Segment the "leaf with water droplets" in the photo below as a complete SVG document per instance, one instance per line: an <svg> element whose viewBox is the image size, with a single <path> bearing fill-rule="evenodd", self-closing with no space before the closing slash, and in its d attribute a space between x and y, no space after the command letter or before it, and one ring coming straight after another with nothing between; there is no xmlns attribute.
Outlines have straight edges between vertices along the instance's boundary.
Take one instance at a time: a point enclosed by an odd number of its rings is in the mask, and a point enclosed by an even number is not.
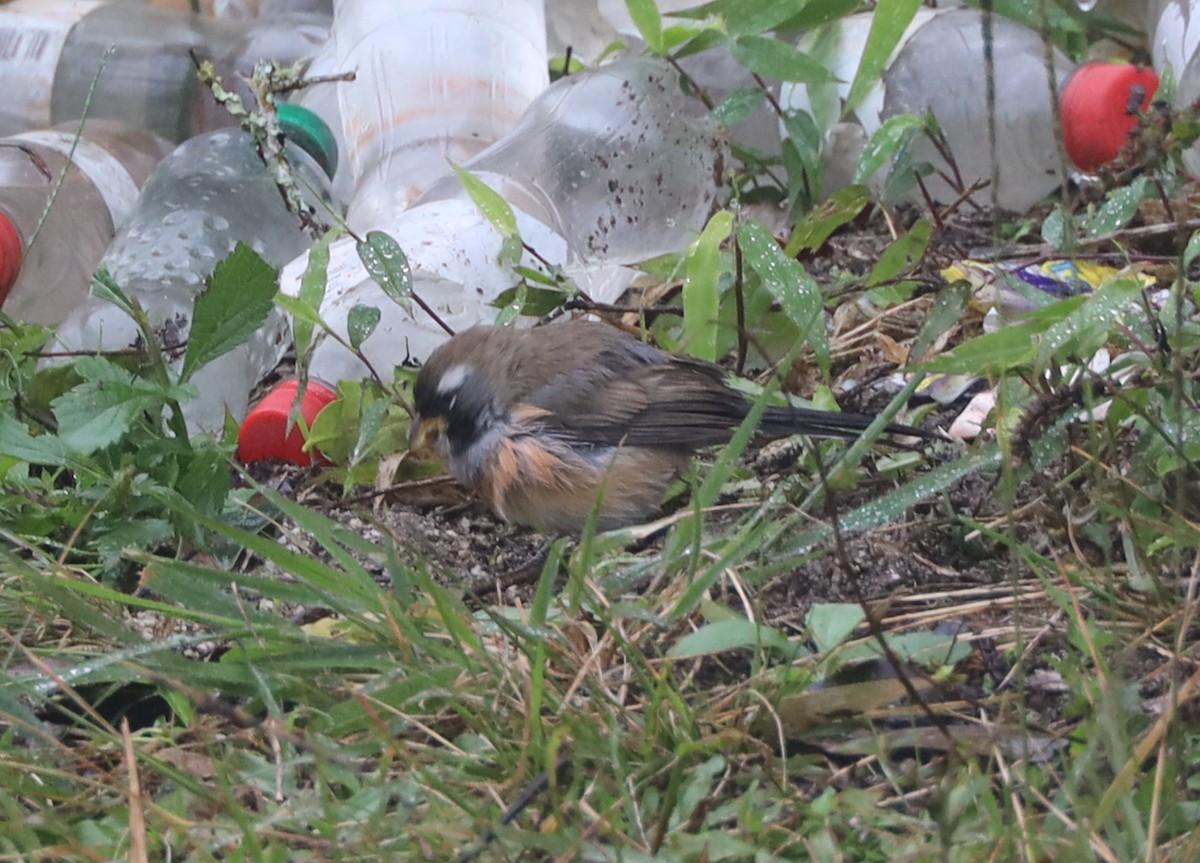
<svg viewBox="0 0 1200 863"><path fill-rule="evenodd" d="M370 231L356 246L359 257L367 271L387 296L407 311L411 312L412 278L408 259L399 245L392 237L380 231Z"/></svg>
<svg viewBox="0 0 1200 863"><path fill-rule="evenodd" d="M876 130L864 148L855 171L854 183L862 183L871 178L899 149L921 133L924 128L924 120L918 116L906 114L889 118Z"/></svg>
<svg viewBox="0 0 1200 863"><path fill-rule="evenodd" d="M1092 295L1059 301L1064 306L1074 300L1070 314L1048 328L1042 337L1038 353L1037 368L1042 369L1067 361L1073 357L1089 357L1106 344L1110 336L1126 316L1142 314L1136 302L1143 290L1141 283L1136 277L1120 277L1101 285Z"/></svg>
<svg viewBox="0 0 1200 863"><path fill-rule="evenodd" d="M354 350L358 351L362 344L375 330L381 318L381 314L378 308L357 303L349 312L347 316L347 332L350 344Z"/></svg>
<svg viewBox="0 0 1200 863"><path fill-rule="evenodd" d="M1106 197L1105 201L1094 215L1087 219L1085 233L1092 238L1113 233L1128 224L1137 213L1138 207L1145 195L1148 184L1147 178L1143 177L1137 179L1129 185L1110 191Z"/></svg>
<svg viewBox="0 0 1200 863"><path fill-rule="evenodd" d="M769 231L760 223L748 220L738 230L738 239L746 263L759 277L763 286L772 297L779 302L784 312L800 329L812 348L823 371L829 369L829 347L824 315L823 300L819 287L798 261L786 255Z"/></svg>
<svg viewBox="0 0 1200 863"><path fill-rule="evenodd" d="M758 88L741 88L734 91L724 98L720 105L716 106L711 113L714 119L726 126L733 126L746 122L766 97L764 91Z"/></svg>
<svg viewBox="0 0 1200 863"><path fill-rule="evenodd" d="M512 295L507 303L502 306L496 316L495 322L496 326L507 326L520 315L525 304L528 287L523 280L511 291Z"/></svg>

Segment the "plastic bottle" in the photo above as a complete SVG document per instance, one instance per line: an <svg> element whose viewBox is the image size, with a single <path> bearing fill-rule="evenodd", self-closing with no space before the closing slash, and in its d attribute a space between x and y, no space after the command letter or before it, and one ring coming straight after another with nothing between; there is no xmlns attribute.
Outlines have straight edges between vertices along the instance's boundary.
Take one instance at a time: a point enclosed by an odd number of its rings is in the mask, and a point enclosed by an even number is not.
<svg viewBox="0 0 1200 863"><path fill-rule="evenodd" d="M338 143L338 161L333 179L335 198L341 201L350 201L354 191L354 176L349 160L350 148L346 143L342 125L338 94L338 84L332 80L308 86L298 90L287 98L289 102L304 107L317 115L333 133ZM336 46L332 37L310 60L305 72L306 78L320 78L339 74Z"/></svg>
<svg viewBox="0 0 1200 863"><path fill-rule="evenodd" d="M149 129L171 140L182 141L201 131L232 125L233 120L198 80L190 51L202 60L210 60L227 88L246 93L238 73L249 75L257 59L269 58L286 64L313 55L328 36L328 17L296 15L251 22L225 21L140 3L98 2L94 0L12 0L0 6L0 88L6 96L0 100L0 134L13 134L86 116L123 122L133 127Z"/></svg>
<svg viewBox="0 0 1200 863"><path fill-rule="evenodd" d="M1151 53L1153 66L1165 77L1169 73L1175 84L1174 106L1187 108L1195 104L1200 97L1200 0L1154 0L1147 9L1147 28L1151 35ZM1183 153L1183 164L1191 176L1200 176L1200 145L1195 145Z"/></svg>
<svg viewBox="0 0 1200 863"><path fill-rule="evenodd" d="M718 105L735 90L758 89L759 84L751 73L735 59L727 45L721 45L679 58L678 65L696 86L707 94L713 104ZM730 128L731 139L738 145L771 155L778 155L782 146L778 115L765 98L746 120ZM611 40L619 40L634 50L644 50L644 42L624 0L596 0L599 14L612 30ZM658 0L657 5L666 27L675 22L669 15L697 6L696 0ZM771 97L777 97L780 89L779 81L766 81Z"/></svg>
<svg viewBox="0 0 1200 863"><path fill-rule="evenodd" d="M55 325L86 297L92 273L119 226L131 212L143 183L157 164L173 147L152 133L100 120L89 120L77 138L78 123L0 139L0 302L4 313L17 320Z"/></svg>
<svg viewBox="0 0 1200 863"><path fill-rule="evenodd" d="M840 84L819 87L785 84L780 98L786 108L811 111L826 136L823 154L826 193L850 182L868 137L887 119L896 115L934 113L951 150L964 186L992 179L992 159L988 140L987 85L982 12L967 9L919 10L890 59L881 79L854 109L853 117L839 119L872 22L869 15L848 16L802 45L828 64ZM997 202L1004 210L1023 211L1060 185L1060 162L1053 123L1051 81L1043 42L1036 32L998 15L992 18L997 141L994 148L998 164ZM1115 155L1136 121L1129 100L1146 109L1158 82L1151 70L1116 64L1089 64L1076 69L1057 49L1050 51L1065 123L1074 129L1076 143L1085 132L1104 136L1100 141L1085 140L1081 169L1091 171ZM961 191L935 174L926 178L926 188L936 202L947 203L957 200ZM927 162L949 175L951 169L924 137L915 143L913 163ZM981 205L992 201L992 190L986 188L972 196Z"/></svg>
<svg viewBox="0 0 1200 863"><path fill-rule="evenodd" d="M332 0L199 0L200 11L210 16L235 20L244 20L258 18L267 18L282 14L286 15L298 12L322 14L328 16L332 15ZM191 8L190 0L149 0L155 5L189 12Z"/></svg>
<svg viewBox="0 0 1200 863"><path fill-rule="evenodd" d="M337 84L340 113L351 167L357 186L347 212L347 222L355 231L377 227L414 201L435 179L450 172L447 158L460 164L509 131L535 96L548 86L543 0L407 0L403 3L368 0L341 0L336 9L332 36L340 71L356 71L355 81Z"/></svg>
<svg viewBox="0 0 1200 863"><path fill-rule="evenodd" d="M664 62L648 58L628 58L557 81L532 104L514 131L463 166L512 204L523 242L539 254L524 253L521 266L544 270L542 261L561 264L594 301L612 301L626 288L632 272L620 266L683 250L700 230L724 189L725 146L719 125L706 115L702 104L682 92L675 72ZM466 194L456 176L439 181L414 206L381 228L392 235L409 257L414 290L456 331L496 317L491 302L519 281L510 264L497 263L503 239ZM345 338L347 313L357 304L378 307L383 319L362 348L375 370L388 370L408 359L421 360L446 337L444 330L418 309L411 316L384 295L360 265L351 239L333 244L323 318ZM367 370L352 353L327 337L315 347L310 373L329 382L364 376ZM280 290L295 294L306 262L303 258L284 269Z"/></svg>
<svg viewBox="0 0 1200 863"><path fill-rule="evenodd" d="M287 212L271 174L261 161L251 136L239 128L210 131L179 146L151 175L135 208L101 261L119 287L142 304L155 328L160 345L173 361L180 361L190 328L194 301L214 268L241 240L274 266L281 266L312 243L295 216ZM222 429L227 408L238 419L244 414L251 389L277 364L287 345L287 320L278 310L251 340L200 369L191 379L199 395L182 406L191 432L216 432ZM133 321L112 305L93 296L68 316L57 330L52 352L108 351L135 348L142 342ZM296 106L283 105L278 109L288 155L301 183L321 197L329 192L328 174L336 161L332 136L318 117ZM310 203L322 210L326 204L314 199Z"/></svg>

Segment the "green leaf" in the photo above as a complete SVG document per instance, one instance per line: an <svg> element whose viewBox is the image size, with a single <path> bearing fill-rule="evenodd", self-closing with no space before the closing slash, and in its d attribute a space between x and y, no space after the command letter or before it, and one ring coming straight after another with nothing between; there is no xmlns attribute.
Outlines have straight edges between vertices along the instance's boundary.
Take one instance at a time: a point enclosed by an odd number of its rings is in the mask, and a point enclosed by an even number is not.
<svg viewBox="0 0 1200 863"><path fill-rule="evenodd" d="M328 266L330 255L330 243L334 234L327 231L310 250L307 266L301 278L300 287L297 300L312 312L313 317L294 315L292 328L296 354L299 358L307 356L311 343L315 324L313 318L317 316L326 292Z"/></svg>
<svg viewBox="0 0 1200 863"><path fill-rule="evenodd" d="M357 303L349 312L347 316L347 332L350 345L354 351L358 351L365 340L373 334L381 318L381 311L376 307Z"/></svg>
<svg viewBox="0 0 1200 863"><path fill-rule="evenodd" d="M1085 360L1106 343L1111 333L1127 315L1141 313L1133 304L1144 288L1137 278L1119 278L1103 285L1091 295L1074 298L1075 306L1067 316L1047 328L1042 339L1037 361L1038 368L1042 369L1075 356ZM1071 300L1065 300L1056 305L1065 306Z"/></svg>
<svg viewBox="0 0 1200 863"><path fill-rule="evenodd" d="M528 289L527 283L523 279L513 290L512 296L509 302L501 307L494 322L498 326L508 326L521 314L521 310L525 306Z"/></svg>
<svg viewBox="0 0 1200 863"><path fill-rule="evenodd" d="M884 251L872 271L866 284L871 287L895 278L908 269L920 262L928 245L931 235L931 225L926 219L919 219L910 230L890 244Z"/></svg>
<svg viewBox="0 0 1200 863"><path fill-rule="evenodd" d="M665 53L662 30L662 21L655 0L625 0L626 7L634 24L652 52L660 55Z"/></svg>
<svg viewBox="0 0 1200 863"><path fill-rule="evenodd" d="M827 652L841 645L866 618L863 608L857 603L828 603L813 606L805 618L807 630L821 652Z"/></svg>
<svg viewBox="0 0 1200 863"><path fill-rule="evenodd" d="M924 130L924 122L920 116L904 114L892 117L882 123L869 140L862 153L855 171L854 183L863 183L872 177L901 147L905 146Z"/></svg>
<svg viewBox="0 0 1200 863"><path fill-rule="evenodd" d="M501 292L492 304L495 307L502 309L513 306L517 314L533 317L541 317L559 308L570 298L571 294L560 289L540 287L527 284L523 281L519 286Z"/></svg>
<svg viewBox="0 0 1200 863"><path fill-rule="evenodd" d="M192 324L180 377L185 382L198 369L242 344L265 323L272 309L277 288L278 272L247 245L239 242L233 251L216 266L205 288L196 299Z"/></svg>
<svg viewBox="0 0 1200 863"><path fill-rule="evenodd" d="M186 463L177 483L177 490L201 511L213 515L220 513L228 495L231 482L228 458L214 439L206 436L198 439L192 456Z"/></svg>
<svg viewBox="0 0 1200 863"><path fill-rule="evenodd" d="M764 92L760 88L751 87L734 90L711 112L711 116L719 122L726 126L734 126L745 122L761 104L765 96Z"/></svg>
<svg viewBox="0 0 1200 863"><path fill-rule="evenodd" d="M370 231L356 245L359 258L372 278L388 297L407 311L411 311L412 278L408 259L399 245L392 237L380 231Z"/></svg>
<svg viewBox="0 0 1200 863"><path fill-rule="evenodd" d="M684 323L684 339L687 350L695 357L712 362L717 359L718 314L719 310L719 283L722 270L720 248L723 242L730 236L733 222L732 213L724 210L714 215L697 238L689 247L686 257L686 279L683 289Z"/></svg>
<svg viewBox="0 0 1200 863"><path fill-rule="evenodd" d="M798 327L813 349L823 370L829 369L829 347L823 312L823 299L817 284L798 261L784 253L768 230L758 222L748 220L738 230L738 240L743 252L745 261L757 274L767 292L779 302L784 312Z"/></svg>
<svg viewBox="0 0 1200 863"><path fill-rule="evenodd" d="M846 99L845 110L848 114L855 109L873 86L879 81L887 62L916 13L921 0L879 0L874 11L870 30L858 68Z"/></svg>
<svg viewBox="0 0 1200 863"><path fill-rule="evenodd" d="M369 403L363 411L359 427L359 434L350 457L350 465L358 464L368 453L376 434L382 426L391 405L387 399L378 399Z"/></svg>
<svg viewBox="0 0 1200 863"><path fill-rule="evenodd" d="M1187 271L1200 253L1200 231L1193 233L1188 242L1183 255L1182 269Z"/></svg>
<svg viewBox="0 0 1200 863"><path fill-rule="evenodd" d="M1046 243L1058 249L1064 249L1066 215L1060 205L1056 205L1043 221L1040 232L1043 239Z"/></svg>
<svg viewBox="0 0 1200 863"><path fill-rule="evenodd" d="M113 304L130 316L134 317L135 308L133 303L117 284L108 271L106 267L102 266L93 274L91 286L92 295L97 298Z"/></svg>
<svg viewBox="0 0 1200 863"><path fill-rule="evenodd" d="M803 217L796 225L784 253L790 258L804 250L817 252L838 228L854 220L870 202L870 192L865 186L855 185L842 188Z"/></svg>
<svg viewBox="0 0 1200 863"><path fill-rule="evenodd" d="M732 35L755 35L772 29L777 25L799 14L813 0L716 0L701 6L670 13L678 17L701 18L716 17L721 18L728 33Z"/></svg>
<svg viewBox="0 0 1200 863"><path fill-rule="evenodd" d="M976 376L998 375L1029 364L1037 354L1037 346L1033 336L1041 329L1028 323L1004 328L993 333L987 333L963 343L933 359L919 364L916 370L952 374L968 374Z"/></svg>
<svg viewBox="0 0 1200 863"><path fill-rule="evenodd" d="M1128 224L1137 213L1138 208L1146 193L1149 180L1145 177L1139 177L1127 186L1115 189L1108 193L1104 203L1097 212L1086 220L1085 233L1091 237L1103 236L1114 232Z"/></svg>
<svg viewBox="0 0 1200 863"><path fill-rule="evenodd" d="M274 302L278 307L294 319L294 324L302 321L315 327L321 324L319 312L298 298L277 292Z"/></svg>
<svg viewBox="0 0 1200 863"><path fill-rule="evenodd" d="M485 217L505 237L520 236L515 215L509 203L499 194L487 186L484 182L458 166L451 164L454 170L469 196Z"/></svg>
<svg viewBox="0 0 1200 863"><path fill-rule="evenodd" d="M911 348L910 353L911 358L921 358L937 338L962 321L971 297L971 289L967 283L960 281L939 290Z"/></svg>
<svg viewBox="0 0 1200 863"><path fill-rule="evenodd" d="M781 22L776 29L781 34L800 34L838 20L861 9L862 5L860 0L821 0L817 2L810 1L800 12Z"/></svg>
<svg viewBox="0 0 1200 863"><path fill-rule="evenodd" d="M135 377L125 369L101 357L82 357L75 362L75 370L85 381L51 402L59 425L58 435L63 443L78 453L87 454L116 442L128 432L135 418L144 411L156 409L161 410L165 400L163 392L154 384Z"/></svg>
<svg viewBox="0 0 1200 863"><path fill-rule="evenodd" d="M766 78L811 84L830 83L837 81L829 71L811 57L788 43L761 36L741 36L733 43L731 50L735 59L747 69Z"/></svg>
<svg viewBox="0 0 1200 863"><path fill-rule="evenodd" d="M83 469L74 452L58 436L47 434L34 437L23 424L7 413L0 413L0 455L24 463L60 467L67 467L77 470Z"/></svg>
<svg viewBox="0 0 1200 863"><path fill-rule="evenodd" d="M751 649L763 646L790 651L792 646L784 633L779 630L758 624L743 618L718 621L705 625L683 637L670 649L669 654L672 658L682 658L709 655L736 649Z"/></svg>

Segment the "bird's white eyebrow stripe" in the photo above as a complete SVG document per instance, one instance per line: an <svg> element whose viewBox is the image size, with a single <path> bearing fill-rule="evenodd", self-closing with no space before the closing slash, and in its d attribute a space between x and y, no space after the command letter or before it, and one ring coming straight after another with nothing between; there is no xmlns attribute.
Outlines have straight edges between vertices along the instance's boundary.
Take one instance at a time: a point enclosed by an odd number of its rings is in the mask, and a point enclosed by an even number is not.
<svg viewBox="0 0 1200 863"><path fill-rule="evenodd" d="M469 366L461 364L458 364L448 367L439 380L436 389L439 394L444 394L459 389L467 378L473 371Z"/></svg>

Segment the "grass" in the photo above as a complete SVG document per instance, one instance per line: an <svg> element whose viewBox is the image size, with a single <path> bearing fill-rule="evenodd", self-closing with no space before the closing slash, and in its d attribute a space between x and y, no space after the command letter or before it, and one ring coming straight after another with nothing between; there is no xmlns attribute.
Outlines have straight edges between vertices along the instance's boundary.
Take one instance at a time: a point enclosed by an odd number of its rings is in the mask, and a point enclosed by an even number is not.
<svg viewBox="0 0 1200 863"><path fill-rule="evenodd" d="M768 602L772 585L812 548L810 519L767 504L699 532L687 510L659 547L633 554L611 536L554 548L537 584L515 605L480 605L425 568L401 565L393 538L375 546L328 518L263 489L256 504L286 541L238 529L175 501L181 513L251 551L245 571L131 551L143 589L133 596L105 586L78 568L9 552L3 586L9 677L0 690L6 734L0 742L0 859L375 860L514 859L1181 860L1196 860L1200 753L1192 716L1200 675L1191 659L1196 580L1168 580L1136 590L1121 564L1092 565L1063 545L1042 552L991 527L1015 581L968 585L951 575L940 589L894 589L861 604L818 604L799 622ZM898 521L872 504L840 517L840 544ZM288 548L293 532L325 553L313 556Z"/></svg>
<svg viewBox="0 0 1200 863"><path fill-rule="evenodd" d="M878 367L876 351L920 348L929 372L978 374L998 393L993 436L968 445L881 454L870 441L745 453L749 433L702 459L676 510L654 526L554 542L531 583L505 588L486 554L463 563L437 544L438 518L396 519L397 502L345 504L332 484L280 493L232 469L230 441L186 442L163 426L180 382L159 364L148 377L91 357L55 389L32 367L43 333L13 325L0 330L0 535L0 663L0 861L476 861L495 860L1200 861L1200 666L1197 662L1197 356L1195 242L1184 229L1193 205L1168 165L1143 165L1141 219L1176 231L1114 227L1092 245L1110 262L1151 261L1169 300L1152 306L1140 281L1118 276L988 336L965 287L945 284L939 269L977 225L966 219L948 240L927 221L859 237L875 267L862 277L843 261L820 286L764 227L724 212L670 275L689 274L681 313L658 314L652 335L744 360L747 349L710 320L763 310L762 328L789 343L787 384L828 392L838 375L863 380ZM390 395L364 384L346 411L354 469L334 479L350 488L376 467L364 453L393 452L404 431ZM862 217L869 195L859 186L803 219L793 238L807 261L826 253L829 234ZM1081 361L1105 348L1137 372L1117 386ZM261 267L246 253L225 268L233 294ZM253 330L235 302L207 313ZM1060 223L1087 209L1077 201L1056 211ZM222 347L194 338L197 357ZM1080 417L1111 400L1104 418Z"/></svg>

